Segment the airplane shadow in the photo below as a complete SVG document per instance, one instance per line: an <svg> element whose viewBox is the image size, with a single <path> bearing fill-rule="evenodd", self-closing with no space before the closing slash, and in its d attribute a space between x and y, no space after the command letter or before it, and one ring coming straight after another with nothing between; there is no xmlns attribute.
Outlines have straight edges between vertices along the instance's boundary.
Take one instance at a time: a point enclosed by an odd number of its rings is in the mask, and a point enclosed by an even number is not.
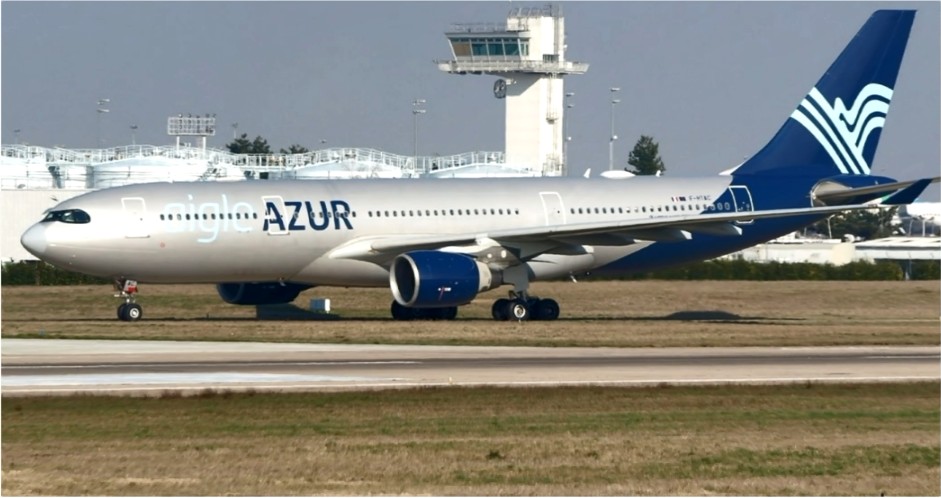
<svg viewBox="0 0 941 498"><path fill-rule="evenodd" d="M279 321L296 322L319 321L374 322L383 322L392 321L391 317L345 317L337 314L309 311L291 304L286 305L276 305L256 306L256 317L200 317L186 318L164 317L144 317L142 321L165 322L238 322ZM683 310L663 316L615 316L593 317L563 316L556 321L561 322L635 322L658 321L732 323L744 324L753 323L766 323L770 321L803 321L803 318L744 316L721 310ZM81 323L109 321L102 318L58 318L36 318L7 320L14 322L64 322ZM492 318L457 318L461 322L482 322L493 323ZM436 321L416 321L416 323L433 323Z"/></svg>

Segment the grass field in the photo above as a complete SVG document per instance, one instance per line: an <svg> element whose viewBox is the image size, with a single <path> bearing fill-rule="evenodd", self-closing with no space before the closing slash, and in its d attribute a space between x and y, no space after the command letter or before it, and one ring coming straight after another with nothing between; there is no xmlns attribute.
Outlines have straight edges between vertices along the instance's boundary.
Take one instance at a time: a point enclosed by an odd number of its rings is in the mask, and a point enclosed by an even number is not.
<svg viewBox="0 0 941 498"><path fill-rule="evenodd" d="M353 393L208 395L186 398L69 397L4 399L2 414L2 494L7 495L292 495L296 494L623 495L733 494L738 495L939 495L939 430L939 383L894 385L808 385L765 387L542 388L538 389L450 388Z"/></svg>
<svg viewBox="0 0 941 498"><path fill-rule="evenodd" d="M116 321L115 310L118 303L107 286L61 287L2 287L2 337L112 338L377 343L411 343L499 345L658 347L667 346L938 345L941 292L938 281L900 282L863 282L627 281L623 282L558 282L533 284L533 294L555 297L562 307L562 319L555 322L492 322L489 305L506 290L486 292L460 311L458 320L451 322L395 322L387 317L391 295L387 289L314 288L302 294L295 303L304 309L312 297L331 297L334 314L321 320L255 320L255 308L223 304L212 285L143 285L140 301L144 307L144 321L135 324Z"/></svg>
<svg viewBox="0 0 941 498"><path fill-rule="evenodd" d="M941 489L941 386L936 382L908 384L617 388L474 389L452 388L350 393L273 394L206 393L202 396L6 398L2 399L2 495L294 495L298 494L569 495L668 495L691 494L779 495L937 495ZM305 292L295 303L303 308L311 297L331 297L335 314L315 320L256 320L254 308L224 305L210 285L143 287L144 321L119 323L109 287L3 287L2 292L2 337L171 339L375 343L653 347L702 346L939 345L939 282L646 282L536 283L533 293L558 299L564 319L554 322L492 322L488 309L501 292L484 293L450 322L395 322L388 319L389 290L318 288Z"/></svg>

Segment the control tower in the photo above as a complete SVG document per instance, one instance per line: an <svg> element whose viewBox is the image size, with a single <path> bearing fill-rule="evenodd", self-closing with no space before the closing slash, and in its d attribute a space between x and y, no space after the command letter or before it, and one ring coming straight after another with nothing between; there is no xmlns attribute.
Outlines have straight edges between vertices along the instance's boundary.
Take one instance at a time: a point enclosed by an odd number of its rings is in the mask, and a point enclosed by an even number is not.
<svg viewBox="0 0 941 498"><path fill-rule="evenodd" d="M564 19L558 6L548 6L539 8L515 8L508 14L506 24L455 24L445 33L450 43L453 59L446 61L435 61L440 70L453 74L488 74L498 76L493 87L494 97L506 100L505 127L506 164L526 165L541 170L544 177L565 175L566 168L564 155L563 116L565 109L563 76L570 74L584 74L589 64L565 60L565 42Z"/></svg>

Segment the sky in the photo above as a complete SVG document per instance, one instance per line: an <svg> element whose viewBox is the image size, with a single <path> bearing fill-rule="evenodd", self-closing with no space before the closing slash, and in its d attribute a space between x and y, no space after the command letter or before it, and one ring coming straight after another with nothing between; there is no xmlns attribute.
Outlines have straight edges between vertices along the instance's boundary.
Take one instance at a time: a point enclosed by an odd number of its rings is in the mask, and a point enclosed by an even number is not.
<svg viewBox="0 0 941 498"><path fill-rule="evenodd" d="M438 70L433 61L452 57L444 33L453 23L504 22L512 7L543 6L543 2L1 2L0 93L2 142L81 148L130 145L135 124L137 144L168 145L174 140L166 135L166 118L179 113L216 114L219 133L208 140L210 147L224 148L238 122L237 133L264 137L275 150L297 144L309 147L366 147L410 156L414 139L412 100L427 100L418 122L419 151L422 155L504 150L504 105L491 94L494 76L450 75ZM710 175L736 165L767 142L870 15L880 8L914 9L918 11L872 172L901 179L939 175L941 164L941 2L927 2L559 2L566 20L567 59L591 64L586 74L565 77L565 92L575 92L567 120L571 141L568 152L572 174L607 168L611 112L609 87L621 88L615 108L616 164L624 167L629 150L642 134L655 138L669 175ZM97 100L109 98L107 115L97 113Z"/></svg>

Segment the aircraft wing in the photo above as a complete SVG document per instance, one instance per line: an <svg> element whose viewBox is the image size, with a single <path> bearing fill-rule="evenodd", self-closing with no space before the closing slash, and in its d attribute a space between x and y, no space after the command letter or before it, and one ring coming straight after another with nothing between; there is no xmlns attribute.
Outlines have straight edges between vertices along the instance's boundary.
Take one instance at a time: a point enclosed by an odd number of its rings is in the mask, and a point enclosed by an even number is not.
<svg viewBox="0 0 941 498"><path fill-rule="evenodd" d="M327 256L336 259L354 259L374 262L383 265L390 263L398 254L414 250L435 249L456 246L466 246L465 250L458 251L471 254L483 247L502 247L518 248L527 245L523 259L562 248L580 245L629 245L638 240L657 241L690 239L693 233L733 236L741 235L742 231L734 222L748 222L753 220L793 216L830 214L849 210L872 209L868 204L741 212L685 215L634 220L612 220L600 222L525 227L497 230L481 233L395 235L357 239L332 250Z"/></svg>

